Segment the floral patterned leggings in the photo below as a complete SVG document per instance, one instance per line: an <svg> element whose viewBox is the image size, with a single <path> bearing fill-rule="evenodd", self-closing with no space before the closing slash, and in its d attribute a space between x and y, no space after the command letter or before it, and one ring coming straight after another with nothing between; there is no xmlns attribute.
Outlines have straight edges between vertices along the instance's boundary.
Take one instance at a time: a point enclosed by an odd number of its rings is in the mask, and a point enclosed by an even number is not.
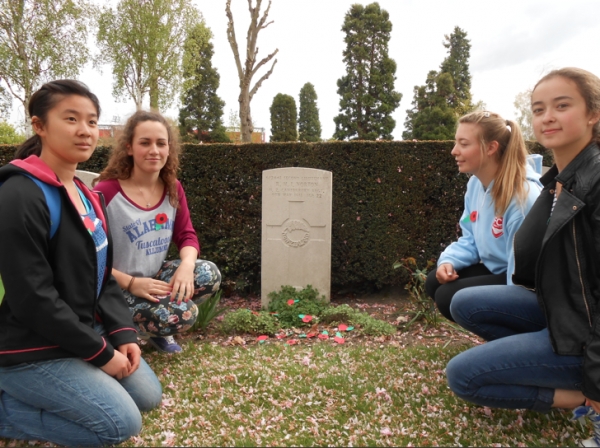
<svg viewBox="0 0 600 448"><path fill-rule="evenodd" d="M191 328L197 319L198 313L197 305L209 298L219 290L221 281L221 274L216 265L209 261L197 260L194 272L194 295L190 301L177 304L176 300L171 302L171 295L163 296L156 296L160 301L155 303L133 295L124 289L123 292L141 336L162 337L182 333ZM154 278L169 283L182 260L164 261L161 268Z"/></svg>

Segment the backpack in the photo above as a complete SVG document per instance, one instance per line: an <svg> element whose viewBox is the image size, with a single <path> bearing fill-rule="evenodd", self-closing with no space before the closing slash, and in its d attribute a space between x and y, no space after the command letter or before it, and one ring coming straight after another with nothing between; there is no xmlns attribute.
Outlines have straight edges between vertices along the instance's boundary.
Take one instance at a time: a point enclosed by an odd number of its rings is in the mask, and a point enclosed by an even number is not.
<svg viewBox="0 0 600 448"><path fill-rule="evenodd" d="M35 182L44 194L50 215L50 239L54 237L60 223L61 213L61 200L58 188L50 185L40 180L33 176L26 173L21 173ZM1 306L5 293L4 286L0 275L0 304ZM0 182L0 186L4 183Z"/></svg>

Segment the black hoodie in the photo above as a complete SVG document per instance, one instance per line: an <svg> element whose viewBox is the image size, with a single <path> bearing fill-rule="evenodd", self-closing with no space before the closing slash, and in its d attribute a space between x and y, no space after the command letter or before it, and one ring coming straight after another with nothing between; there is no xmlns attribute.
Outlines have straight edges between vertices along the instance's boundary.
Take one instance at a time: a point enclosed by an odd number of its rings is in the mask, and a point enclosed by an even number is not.
<svg viewBox="0 0 600 448"><path fill-rule="evenodd" d="M110 273L112 268L112 243L101 198L76 178L76 183L90 201L105 230L109 244L106 271L100 293L97 299L97 268L96 248L65 188L46 164L34 155L24 160L16 160L0 169L0 182L5 182L0 188L0 273L6 293L0 307L0 366L8 366L26 362L72 357L78 357L100 368L112 359L115 346L138 341L130 311L114 278ZM50 239L50 214L42 191L24 172L58 188L61 199L61 220L56 234ZM95 320L102 321L108 335L106 339L93 330Z"/></svg>

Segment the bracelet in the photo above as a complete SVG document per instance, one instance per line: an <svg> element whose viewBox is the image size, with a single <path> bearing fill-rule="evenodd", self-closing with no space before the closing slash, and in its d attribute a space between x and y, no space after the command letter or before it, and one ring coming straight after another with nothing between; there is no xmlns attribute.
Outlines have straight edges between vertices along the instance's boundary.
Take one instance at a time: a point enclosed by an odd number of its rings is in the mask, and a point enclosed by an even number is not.
<svg viewBox="0 0 600 448"><path fill-rule="evenodd" d="M130 290L134 282L135 278L136 277L132 276L130 281L126 289L127 292L130 292Z"/></svg>

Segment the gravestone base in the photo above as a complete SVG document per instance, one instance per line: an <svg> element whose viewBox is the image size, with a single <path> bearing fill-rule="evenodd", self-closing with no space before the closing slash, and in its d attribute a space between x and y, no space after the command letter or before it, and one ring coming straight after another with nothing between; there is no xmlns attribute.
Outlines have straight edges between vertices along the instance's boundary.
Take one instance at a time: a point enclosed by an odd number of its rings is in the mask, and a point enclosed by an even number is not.
<svg viewBox="0 0 600 448"><path fill-rule="evenodd" d="M307 168L282 168L263 171L262 186L262 243L261 266L261 305L265 310L268 306L270 292L279 291L283 285L289 285L301 290L310 284L329 301L330 297L331 265L332 172Z"/></svg>

